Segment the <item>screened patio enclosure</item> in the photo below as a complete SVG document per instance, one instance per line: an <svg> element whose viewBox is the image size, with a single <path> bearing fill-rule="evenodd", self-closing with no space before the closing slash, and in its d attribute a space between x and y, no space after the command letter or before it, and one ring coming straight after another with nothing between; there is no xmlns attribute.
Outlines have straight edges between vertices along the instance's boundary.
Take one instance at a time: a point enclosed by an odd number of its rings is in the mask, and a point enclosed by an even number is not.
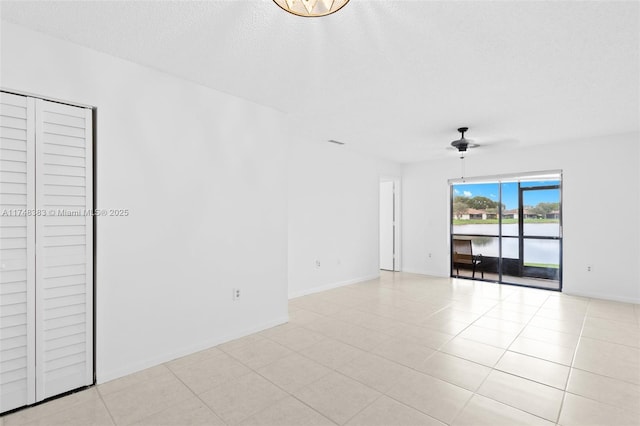
<svg viewBox="0 0 640 426"><path fill-rule="evenodd" d="M450 224L451 276L556 290L562 290L562 175L559 171L450 180Z"/></svg>

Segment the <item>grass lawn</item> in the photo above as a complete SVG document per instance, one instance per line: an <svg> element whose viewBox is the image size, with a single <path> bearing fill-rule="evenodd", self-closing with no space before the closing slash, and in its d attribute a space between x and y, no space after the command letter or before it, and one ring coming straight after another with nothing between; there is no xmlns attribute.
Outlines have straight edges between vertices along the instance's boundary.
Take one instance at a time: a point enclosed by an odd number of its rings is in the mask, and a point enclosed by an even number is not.
<svg viewBox="0 0 640 426"><path fill-rule="evenodd" d="M554 264L536 263L525 263L524 266L535 267L546 268L555 269L559 269L559 265L558 264Z"/></svg>

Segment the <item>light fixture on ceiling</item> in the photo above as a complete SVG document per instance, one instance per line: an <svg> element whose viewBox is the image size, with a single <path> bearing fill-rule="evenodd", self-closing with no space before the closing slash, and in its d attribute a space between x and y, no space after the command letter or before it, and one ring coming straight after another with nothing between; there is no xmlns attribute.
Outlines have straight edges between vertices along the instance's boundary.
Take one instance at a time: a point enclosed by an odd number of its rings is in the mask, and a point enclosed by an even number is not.
<svg viewBox="0 0 640 426"><path fill-rule="evenodd" d="M451 141L451 146L459 151L461 157L459 158L464 158L464 153L470 148L475 148L479 145L470 140L465 138L465 134L468 130L468 127L461 127L457 129L461 134L461 138L452 142Z"/></svg>
<svg viewBox="0 0 640 426"><path fill-rule="evenodd" d="M457 129L461 135L460 139L455 140L450 143L449 149L458 151L460 155L462 170L462 175L464 178L464 167L465 153L472 148L485 148L489 147L494 148L505 146L515 147L518 143L518 140L514 139L502 139L486 140L482 143L478 143L465 137L465 133L470 129L467 127L461 127Z"/></svg>
<svg viewBox="0 0 640 426"><path fill-rule="evenodd" d="M304 17L319 17L328 15L338 11L347 4L350 0L273 0L276 4L284 10L292 14Z"/></svg>
<svg viewBox="0 0 640 426"><path fill-rule="evenodd" d="M452 142L451 141L451 146L459 152L461 161L461 178L464 183L465 167L465 158L464 153L470 148L474 148L479 146L470 140L465 138L465 134L468 130L468 127L461 127L457 129L461 134L461 138Z"/></svg>

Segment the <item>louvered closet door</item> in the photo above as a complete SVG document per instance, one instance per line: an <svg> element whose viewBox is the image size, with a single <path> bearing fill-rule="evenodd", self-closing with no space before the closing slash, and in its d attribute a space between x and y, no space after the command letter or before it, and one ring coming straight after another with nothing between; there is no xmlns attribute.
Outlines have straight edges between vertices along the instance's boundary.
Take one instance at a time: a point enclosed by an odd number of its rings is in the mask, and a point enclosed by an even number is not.
<svg viewBox="0 0 640 426"><path fill-rule="evenodd" d="M34 115L35 111L34 100L22 96L0 93L0 300L0 412L5 411L35 402L35 328L34 257L35 229L34 216L27 213L34 208Z"/></svg>
<svg viewBox="0 0 640 426"><path fill-rule="evenodd" d="M91 110L36 99L36 206L53 214L36 217L36 398L40 400L66 391L93 383L93 349L92 324L93 290L92 216L84 213L92 209L92 133Z"/></svg>

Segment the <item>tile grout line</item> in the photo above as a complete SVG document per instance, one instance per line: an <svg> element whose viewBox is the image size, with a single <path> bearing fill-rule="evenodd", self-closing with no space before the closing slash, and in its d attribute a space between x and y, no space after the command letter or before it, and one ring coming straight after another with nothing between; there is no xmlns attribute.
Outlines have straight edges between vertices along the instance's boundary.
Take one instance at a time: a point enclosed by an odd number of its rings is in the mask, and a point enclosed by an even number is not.
<svg viewBox="0 0 640 426"><path fill-rule="evenodd" d="M291 397L321 416L326 419L337 425L338 423L334 422L333 420L310 405L296 396L296 395L285 390L278 385L272 382L267 378L261 375L265 380L267 380L275 386L279 387L281 389L289 395L277 401L279 402L287 398L287 397ZM253 414L251 416L247 417L247 419L254 415L257 415L271 407L268 406ZM325 375L319 379L314 381L305 387L310 385L327 376Z"/></svg>
<svg viewBox="0 0 640 426"><path fill-rule="evenodd" d="M350 417L343 423L341 424L346 425L361 413L374 404L379 400L384 397L388 395L385 394L380 392L380 395L379 395L369 403L365 405L365 406Z"/></svg>
<svg viewBox="0 0 640 426"><path fill-rule="evenodd" d="M198 394L173 371L169 366L165 364L165 366L177 380L185 386L192 394L194 396L208 409L219 419L226 425L229 424L217 414ZM160 410L159 412L151 414L150 416L145 417L145 419L150 417L165 410ZM165 409L172 408L170 407L166 407ZM178 403L171 405L177 405ZM184 402L183 400L179 402ZM238 376L241 377L243 376Z"/></svg>
<svg viewBox="0 0 640 426"><path fill-rule="evenodd" d="M305 401L301 400L294 394L263 375L260 372L246 364L229 353L228 353L222 349L221 350L226 354L249 369L252 372L258 375L287 394L288 395L278 400L277 403L287 398L287 396L295 399L323 417L336 424L333 420L306 403ZM331 368L305 356L297 350L292 349L275 341L267 336L260 336L272 342L280 345L290 350L293 354L297 354L309 360L317 363L330 370L328 373L313 381L303 386L302 388L309 386L321 380L332 372L339 373ZM241 421L243 421L268 409L270 407L268 406L250 415ZM266 367L278 361L279 360L275 360L258 368ZM301 326L297 326L306 330L306 328ZM248 373L242 376L250 374ZM286 355L290 356L291 354Z"/></svg>
<svg viewBox="0 0 640 426"><path fill-rule="evenodd" d="M583 336L582 335L586 323L586 319L588 314L589 308L591 305L592 299L590 298L588 299L587 308L583 316L582 325L576 346L573 353L569 374L566 381L564 390L556 422L558 425L562 414L567 393L567 390L570 378L573 373L573 369L578 350Z"/></svg>
<svg viewBox="0 0 640 426"><path fill-rule="evenodd" d="M339 371L334 368L321 363L300 352L303 350L320 342L315 342L315 343L299 350L295 350L285 345L280 344L286 347L294 353L303 357L328 369L329 372L299 388L302 389L310 386L320 381L332 373L340 375L356 382L380 394L371 402L347 420L344 424L348 423L351 419L374 403L379 399L386 394L377 390L355 378L349 376ZM272 384L285 392L289 396L295 399L323 417L336 424L333 420L310 405L293 393L279 385L263 375L258 371L246 366L257 374ZM346 345L367 353L369 352L362 349L313 330L308 329L303 326L295 325L298 327L319 334L328 339L335 340ZM265 338L279 344L280 343L267 336L262 336ZM265 367L277 362L277 360L260 367L261 368ZM255 414L257 414L269 408L270 407L266 407ZM345 362L346 365L352 360Z"/></svg>
<svg viewBox="0 0 640 426"><path fill-rule="evenodd" d="M293 393L276 383L256 370L252 370L253 372L261 377L273 385L277 387L288 395L277 401L279 402L289 397L291 397L295 399L323 417L334 423L332 419L331 419L308 404L304 401L300 399ZM331 373L336 371L324 366L330 370L330 371L320 377L305 385L300 387L300 389L310 386L315 383L321 380ZM246 418L249 418L264 411L269 408L268 406ZM259 368L263 368L274 363L271 363ZM294 351L297 355L304 356L299 353Z"/></svg>
<svg viewBox="0 0 640 426"><path fill-rule="evenodd" d="M96 391L99 397L106 409L113 424L117 426L118 426L118 424L113 416L109 407L103 397L102 393L99 388L99 385L96 384L95 387L96 387Z"/></svg>

